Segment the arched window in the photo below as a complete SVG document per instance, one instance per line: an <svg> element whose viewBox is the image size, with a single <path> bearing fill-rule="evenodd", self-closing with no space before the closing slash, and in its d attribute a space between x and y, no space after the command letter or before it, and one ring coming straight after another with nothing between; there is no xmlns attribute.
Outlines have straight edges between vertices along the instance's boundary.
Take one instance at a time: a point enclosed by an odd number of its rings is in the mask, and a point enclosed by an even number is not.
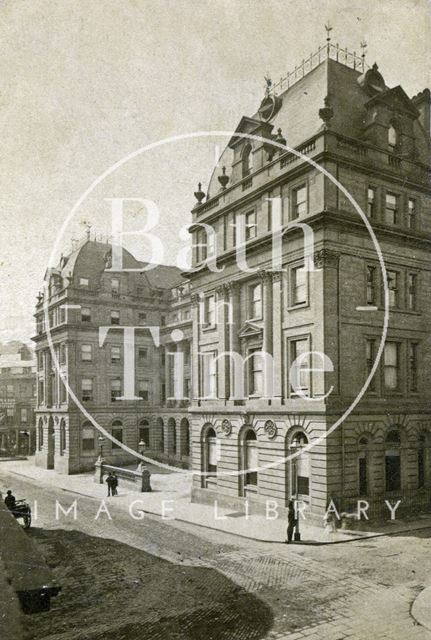
<svg viewBox="0 0 431 640"><path fill-rule="evenodd" d="M401 444L399 432L396 430L391 430L387 435L386 439L385 460L385 481L386 491L396 491L401 489L401 459L400 454Z"/></svg>
<svg viewBox="0 0 431 640"><path fill-rule="evenodd" d="M113 437L114 438L120 443L124 442L123 441L123 426L121 420L116 419L112 423L112 428L111 432ZM112 449L121 449L120 444L115 443L117 442L112 441Z"/></svg>
<svg viewBox="0 0 431 640"><path fill-rule="evenodd" d="M164 452L165 439L164 438L164 423L162 418L158 416L157 421L157 432L159 436L159 447L161 452Z"/></svg>
<svg viewBox="0 0 431 640"><path fill-rule="evenodd" d="M308 438L302 431L298 431L291 437L290 453L295 453L299 450L301 451L300 455L295 456L292 460L292 470L293 474L292 481L292 492L296 495L309 496L310 474L310 458L308 452L303 452L302 449L308 445Z"/></svg>
<svg viewBox="0 0 431 640"><path fill-rule="evenodd" d="M390 149L392 150L396 147L397 143L397 132L393 125L391 124L388 130L388 144Z"/></svg>
<svg viewBox="0 0 431 640"><path fill-rule="evenodd" d="M44 442L43 420L40 417L38 424L38 450L42 450Z"/></svg>
<svg viewBox="0 0 431 640"><path fill-rule="evenodd" d="M186 456L190 456L190 429L189 422L187 418L183 418L180 423L181 435L181 455Z"/></svg>
<svg viewBox="0 0 431 640"><path fill-rule="evenodd" d="M61 419L60 424L60 455L64 455L64 452L66 448L66 425L64 419Z"/></svg>
<svg viewBox="0 0 431 640"><path fill-rule="evenodd" d="M213 427L210 425L203 429L202 436L202 465L204 474L203 479L203 486L207 487L210 483L211 478L216 478L217 474L217 466L218 458L216 433Z"/></svg>
<svg viewBox="0 0 431 640"><path fill-rule="evenodd" d="M426 438L423 433L419 438L417 456L418 485L418 489L424 487L426 483L425 463L426 459Z"/></svg>
<svg viewBox="0 0 431 640"><path fill-rule="evenodd" d="M365 437L361 437L359 440L358 465L358 487L360 496L366 496L369 490L368 481L368 439Z"/></svg>
<svg viewBox="0 0 431 640"><path fill-rule="evenodd" d="M177 437L176 422L174 418L169 418L168 422L168 426L170 450L173 454L176 454L177 450Z"/></svg>
<svg viewBox="0 0 431 640"><path fill-rule="evenodd" d="M250 144L246 144L243 150L242 155L242 177L246 177L251 173L253 166L253 161L252 148Z"/></svg>
<svg viewBox="0 0 431 640"><path fill-rule="evenodd" d="M85 421L82 425L81 433L82 451L85 452L93 452L95 449L95 434L94 429L92 425L89 421Z"/></svg>
<svg viewBox="0 0 431 640"><path fill-rule="evenodd" d="M258 464L258 451L256 434L253 429L247 429L244 435L244 464L243 469L246 471L244 481L246 486L258 486L258 474L257 470Z"/></svg>
<svg viewBox="0 0 431 640"><path fill-rule="evenodd" d="M150 430L149 423L147 419L142 419L139 423L139 442L144 442L146 448L150 448Z"/></svg>

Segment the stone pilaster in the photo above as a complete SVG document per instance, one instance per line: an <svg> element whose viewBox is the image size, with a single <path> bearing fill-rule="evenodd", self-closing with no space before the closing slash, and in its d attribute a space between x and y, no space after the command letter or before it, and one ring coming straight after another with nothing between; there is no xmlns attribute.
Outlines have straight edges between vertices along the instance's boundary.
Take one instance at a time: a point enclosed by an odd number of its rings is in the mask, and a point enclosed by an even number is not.
<svg viewBox="0 0 431 640"><path fill-rule="evenodd" d="M229 338L229 323L231 319L229 293L227 287L223 286L216 289L217 295L216 318L218 333L219 354L228 352L230 347ZM225 400L229 398L230 382L230 368L231 364L229 356L224 356L218 360L218 394L220 399Z"/></svg>
<svg viewBox="0 0 431 640"><path fill-rule="evenodd" d="M192 396L191 401L196 400L199 396L199 331L200 327L199 322L199 298L195 293L191 297L192 336L191 355L191 382Z"/></svg>
<svg viewBox="0 0 431 640"><path fill-rule="evenodd" d="M230 313L229 336L229 349L231 353L240 353L239 339L238 334L240 327L240 295L239 284L236 282L232 282L228 284L229 294ZM234 382L234 377L232 369L232 362L231 360L230 375L230 397L234 394L233 384Z"/></svg>
<svg viewBox="0 0 431 640"><path fill-rule="evenodd" d="M282 333L282 272L272 272L272 330L274 371L273 386L273 398L281 401L283 394L283 384L282 373L284 368L282 360L283 356Z"/></svg>

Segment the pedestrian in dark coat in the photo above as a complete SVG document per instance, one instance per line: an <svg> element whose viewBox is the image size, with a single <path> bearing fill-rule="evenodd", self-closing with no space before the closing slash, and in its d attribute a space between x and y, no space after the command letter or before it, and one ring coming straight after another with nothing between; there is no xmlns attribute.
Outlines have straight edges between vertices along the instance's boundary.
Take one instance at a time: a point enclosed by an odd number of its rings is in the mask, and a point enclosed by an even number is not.
<svg viewBox="0 0 431 640"><path fill-rule="evenodd" d="M286 543L291 543L292 541L293 534L297 521L295 509L294 505L293 500L289 500L288 504L288 508L287 521L288 522L287 529L287 538Z"/></svg>
<svg viewBox="0 0 431 640"><path fill-rule="evenodd" d="M118 478L115 472L113 472L112 477L112 495L117 497L118 493L117 489L118 485Z"/></svg>
<svg viewBox="0 0 431 640"><path fill-rule="evenodd" d="M8 509L13 511L16 505L16 499L11 490L9 490L8 489L6 498L4 500L5 504L8 508Z"/></svg>
<svg viewBox="0 0 431 640"><path fill-rule="evenodd" d="M114 495L114 483L115 481L112 472L109 472L107 477L106 480L107 485L108 489L108 497L112 495Z"/></svg>

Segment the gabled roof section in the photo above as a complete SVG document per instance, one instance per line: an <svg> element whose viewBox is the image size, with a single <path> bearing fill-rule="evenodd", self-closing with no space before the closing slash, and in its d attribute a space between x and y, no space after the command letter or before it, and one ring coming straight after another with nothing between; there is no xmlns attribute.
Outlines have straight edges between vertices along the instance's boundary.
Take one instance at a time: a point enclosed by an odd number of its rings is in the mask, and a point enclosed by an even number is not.
<svg viewBox="0 0 431 640"><path fill-rule="evenodd" d="M390 110L394 110L408 115L413 118L417 118L420 115L418 110L400 85L377 94L366 103L367 108L379 103L386 105Z"/></svg>
<svg viewBox="0 0 431 640"><path fill-rule="evenodd" d="M235 136L236 133L251 133L253 132L262 125L261 121L254 118L243 116L240 121L231 139L229 140L228 145L230 148L234 148L243 138L239 136Z"/></svg>

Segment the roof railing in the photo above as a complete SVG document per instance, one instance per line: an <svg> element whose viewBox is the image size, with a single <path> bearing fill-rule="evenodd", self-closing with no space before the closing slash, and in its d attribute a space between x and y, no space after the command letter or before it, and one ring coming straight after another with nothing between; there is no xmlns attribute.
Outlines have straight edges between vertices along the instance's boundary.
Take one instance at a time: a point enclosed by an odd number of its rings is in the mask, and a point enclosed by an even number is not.
<svg viewBox="0 0 431 640"><path fill-rule="evenodd" d="M296 65L294 71L288 72L286 76L281 77L279 81L273 84L272 90L276 93L280 93L286 90L309 73L326 59L332 59L356 70L364 72L368 66L365 62L365 52L360 56L355 52L351 52L345 47L344 49L337 44L328 43L319 47L318 51L309 55L308 59L303 59L300 65Z"/></svg>

